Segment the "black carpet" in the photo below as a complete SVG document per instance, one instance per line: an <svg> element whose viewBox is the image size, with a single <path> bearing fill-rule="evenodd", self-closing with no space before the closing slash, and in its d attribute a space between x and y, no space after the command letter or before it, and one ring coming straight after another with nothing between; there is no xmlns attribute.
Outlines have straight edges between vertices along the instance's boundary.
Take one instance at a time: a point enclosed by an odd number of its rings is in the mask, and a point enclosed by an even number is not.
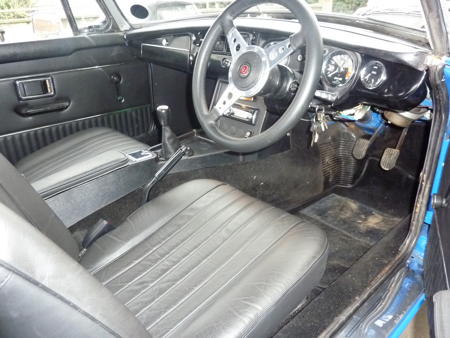
<svg viewBox="0 0 450 338"><path fill-rule="evenodd" d="M324 288L337 274L335 269L338 265L331 256L328 267L320 286L313 291L303 306L293 313L291 318L281 328L275 336L276 338L293 337L315 338L321 335L340 313L353 303L366 288L370 281L379 275L396 254L400 245L406 236L409 226L409 218L405 218L397 225L392 230L387 233L385 237L372 247L349 268L344 272L332 283L328 286ZM330 242L331 250L339 251L336 247L340 247L345 250L341 245L336 245L337 238L333 235L329 238ZM345 253L348 257L352 254ZM347 248L349 249L354 245L353 244Z"/></svg>
<svg viewBox="0 0 450 338"><path fill-rule="evenodd" d="M314 223L326 232L330 247L328 265L324 276L319 286L321 288L326 288L350 267L374 245L380 240L396 225L401 221L401 219L381 212L352 199L332 193L298 212L299 216L308 218L314 221Z"/></svg>

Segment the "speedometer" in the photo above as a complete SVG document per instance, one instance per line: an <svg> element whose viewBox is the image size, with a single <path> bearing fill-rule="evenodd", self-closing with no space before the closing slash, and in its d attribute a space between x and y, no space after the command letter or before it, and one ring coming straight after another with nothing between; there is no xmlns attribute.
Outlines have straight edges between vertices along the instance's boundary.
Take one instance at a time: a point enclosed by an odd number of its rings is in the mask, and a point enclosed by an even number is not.
<svg viewBox="0 0 450 338"><path fill-rule="evenodd" d="M351 56L347 52L343 51L334 51L328 55L323 66L322 73L323 71L323 76L327 84L333 87L338 87L343 86L348 83L354 74L354 62Z"/></svg>

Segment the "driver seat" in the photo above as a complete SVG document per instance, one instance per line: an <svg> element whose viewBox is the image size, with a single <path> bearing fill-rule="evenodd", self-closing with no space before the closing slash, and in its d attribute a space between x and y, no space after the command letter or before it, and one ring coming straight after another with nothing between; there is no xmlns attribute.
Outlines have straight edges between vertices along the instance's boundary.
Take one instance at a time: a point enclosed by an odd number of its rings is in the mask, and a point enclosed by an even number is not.
<svg viewBox="0 0 450 338"><path fill-rule="evenodd" d="M181 185L151 201L132 214L122 225L100 238L82 255L75 239L32 187L4 157L0 156L0 336L9 337L197 337L263 337L272 335L291 311L295 309L319 281L324 271L327 257L327 239L323 232L308 220L296 217L251 197L228 185L214 180L196 180Z"/></svg>

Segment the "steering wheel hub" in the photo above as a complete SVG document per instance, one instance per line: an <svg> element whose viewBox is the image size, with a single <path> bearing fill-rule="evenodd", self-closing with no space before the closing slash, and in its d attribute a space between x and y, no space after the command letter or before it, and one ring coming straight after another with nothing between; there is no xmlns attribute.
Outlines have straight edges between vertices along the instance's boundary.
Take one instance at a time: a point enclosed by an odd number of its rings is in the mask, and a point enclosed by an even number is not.
<svg viewBox="0 0 450 338"><path fill-rule="evenodd" d="M267 58L264 52L260 47L254 46L249 46L247 51L241 54L231 66L229 74L229 83L233 84L238 89L248 96L254 96L263 88L268 79L269 69Z"/></svg>
<svg viewBox="0 0 450 338"><path fill-rule="evenodd" d="M241 64L239 68L239 76L242 78L247 78L251 71L251 67L250 64L244 63L245 64Z"/></svg>

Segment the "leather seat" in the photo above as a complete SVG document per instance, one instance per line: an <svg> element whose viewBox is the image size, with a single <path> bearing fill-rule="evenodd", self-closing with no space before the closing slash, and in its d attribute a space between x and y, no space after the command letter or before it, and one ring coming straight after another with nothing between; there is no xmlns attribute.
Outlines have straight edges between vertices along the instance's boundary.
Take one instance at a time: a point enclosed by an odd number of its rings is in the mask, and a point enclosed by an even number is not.
<svg viewBox="0 0 450 338"><path fill-rule="evenodd" d="M61 190L88 180L123 165L127 160L126 154L140 150L147 150L149 146L111 129L98 127L80 131L51 144L27 156L16 164L17 168L40 194L44 196L56 193Z"/></svg>
<svg viewBox="0 0 450 338"><path fill-rule="evenodd" d="M307 220L289 214L253 198L226 184L211 180L197 180L186 183L158 197L136 211L119 227L99 239L79 258L79 249L70 234L37 194L10 165L0 158L0 324L0 336L17 337L43 336L48 337L150 337L263 337L272 335L291 311L295 309L319 281L323 273L327 257L327 239L323 232Z"/></svg>

